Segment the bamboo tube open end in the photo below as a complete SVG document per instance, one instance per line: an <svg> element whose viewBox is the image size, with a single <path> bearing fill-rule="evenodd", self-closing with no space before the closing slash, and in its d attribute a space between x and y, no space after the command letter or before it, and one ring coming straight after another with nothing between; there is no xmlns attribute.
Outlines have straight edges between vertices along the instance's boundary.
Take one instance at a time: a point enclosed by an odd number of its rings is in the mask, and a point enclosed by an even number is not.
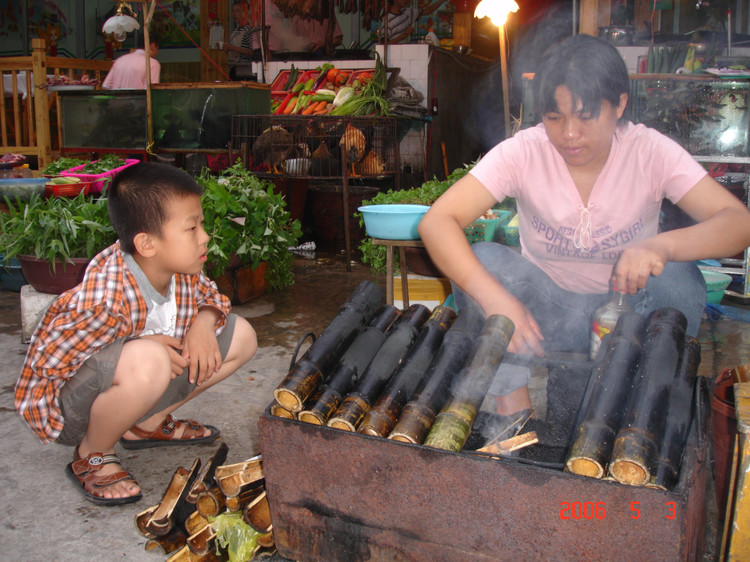
<svg viewBox="0 0 750 562"><path fill-rule="evenodd" d="M271 406L270 411L271 415L287 419L294 419L295 417L294 413L293 413L282 406L277 402Z"/></svg>
<svg viewBox="0 0 750 562"><path fill-rule="evenodd" d="M309 410L305 410L298 414L298 419L303 422L318 425L323 425L323 420L316 415L316 414Z"/></svg>
<svg viewBox="0 0 750 562"><path fill-rule="evenodd" d="M649 479L649 474L646 468L631 460L617 460L610 465L610 472L617 481L622 484L637 486L645 485Z"/></svg>
<svg viewBox="0 0 750 562"><path fill-rule="evenodd" d="M408 435L400 433L391 433L388 438L396 441L416 444L418 442L414 438Z"/></svg>
<svg viewBox="0 0 750 562"><path fill-rule="evenodd" d="M354 432L356 428L349 422L341 418L333 418L328 422L328 426L334 428Z"/></svg>
<svg viewBox="0 0 750 562"><path fill-rule="evenodd" d="M569 459L567 463L567 468L569 472L580 475L595 478L602 478L604 475L604 468L597 462L591 459L578 457L576 458Z"/></svg>
<svg viewBox="0 0 750 562"><path fill-rule="evenodd" d="M293 413L296 413L302 410L302 401L296 393L283 388L278 388L274 390L274 397L281 407Z"/></svg>
<svg viewBox="0 0 750 562"><path fill-rule="evenodd" d="M360 427L358 431L358 432L362 434L376 437L381 435L372 427L369 426L365 427Z"/></svg>

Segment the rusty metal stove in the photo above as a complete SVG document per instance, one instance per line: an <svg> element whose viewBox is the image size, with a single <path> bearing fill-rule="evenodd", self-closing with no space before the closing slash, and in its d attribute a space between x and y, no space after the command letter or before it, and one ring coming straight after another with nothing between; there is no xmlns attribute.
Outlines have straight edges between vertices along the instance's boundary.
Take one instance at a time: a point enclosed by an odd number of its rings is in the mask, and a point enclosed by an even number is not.
<svg viewBox="0 0 750 562"><path fill-rule="evenodd" d="M360 560L494 560L517 559L552 560L693 560L700 557L704 547L706 478L709 467L705 437L708 421L707 392L701 383L697 412L690 430L678 485L671 491L635 487L575 475L518 458L496 458L469 452L455 453L274 417L266 410L259 420L260 440L276 544L280 555L297 560L355 561ZM559 429L561 420L572 429L580 393L561 393L569 403L548 414ZM585 381L587 371L560 364L549 369L548 389L562 381Z"/></svg>

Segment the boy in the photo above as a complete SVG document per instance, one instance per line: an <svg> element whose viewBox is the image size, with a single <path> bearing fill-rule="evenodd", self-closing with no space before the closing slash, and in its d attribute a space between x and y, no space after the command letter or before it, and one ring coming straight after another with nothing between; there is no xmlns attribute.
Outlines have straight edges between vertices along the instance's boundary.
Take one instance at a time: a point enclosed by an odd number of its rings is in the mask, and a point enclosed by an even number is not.
<svg viewBox="0 0 750 562"><path fill-rule="evenodd" d="M15 395L15 406L41 441L75 445L74 460L65 471L88 500L101 505L118 505L137 501L142 497L139 485L131 474L122 469L113 449L117 440L126 449L213 442L219 435L219 429L189 420L176 420L170 415L175 409L236 371L252 357L258 347L255 332L246 320L229 313L230 303L202 273L209 238L202 226L201 186L181 169L157 163L139 163L117 174L108 192L108 212L120 240L93 258L80 285L58 297L49 308L33 335Z"/></svg>

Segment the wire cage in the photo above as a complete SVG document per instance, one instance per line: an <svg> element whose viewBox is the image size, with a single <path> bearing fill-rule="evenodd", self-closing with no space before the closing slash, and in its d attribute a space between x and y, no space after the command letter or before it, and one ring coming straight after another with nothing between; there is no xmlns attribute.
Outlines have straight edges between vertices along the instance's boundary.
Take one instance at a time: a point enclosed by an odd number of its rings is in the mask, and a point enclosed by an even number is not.
<svg viewBox="0 0 750 562"><path fill-rule="evenodd" d="M392 117L314 116L288 115L234 115L232 121L230 160L236 160L235 152L241 158L246 168L258 175L277 174L315 178L341 178L345 173L347 178L382 178L394 175L398 178L399 162L399 145L397 135L397 119Z"/></svg>

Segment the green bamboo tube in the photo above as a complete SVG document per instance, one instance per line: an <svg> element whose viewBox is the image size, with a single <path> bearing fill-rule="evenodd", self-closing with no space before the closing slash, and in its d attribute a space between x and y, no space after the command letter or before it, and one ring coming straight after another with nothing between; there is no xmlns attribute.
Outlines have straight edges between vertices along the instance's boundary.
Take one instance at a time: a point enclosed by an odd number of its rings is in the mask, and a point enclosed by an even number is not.
<svg viewBox="0 0 750 562"><path fill-rule="evenodd" d="M358 430L362 433L374 436L387 437L396 424L404 406L425 374L448 329L456 317L456 313L453 309L439 305L435 307L431 316L423 326L409 352L369 411L365 415Z"/></svg>
<svg viewBox="0 0 750 562"><path fill-rule="evenodd" d="M597 365L588 384L580 411L581 420L575 432L575 437L566 461L566 470L573 473L595 478L603 478L611 454L614 441L624 412L624 408L639 361L647 323L644 317L634 312L625 312L620 317L613 331L604 341L607 347L599 351L605 357Z"/></svg>
<svg viewBox="0 0 750 562"><path fill-rule="evenodd" d="M514 332L514 325L510 319L501 315L492 315L486 319L483 327L472 349L468 362L459 375L450 399L436 418L424 443L427 446L458 452L463 448L477 414Z"/></svg>
<svg viewBox="0 0 750 562"><path fill-rule="evenodd" d="M652 313L646 333L639 365L620 428L615 440L609 466L609 474L622 484L641 486L646 485L651 479L653 464L657 457L660 444L664 437L667 414L667 401L676 374L681 364L685 341L686 318L680 311L670 308L661 308Z"/></svg>

